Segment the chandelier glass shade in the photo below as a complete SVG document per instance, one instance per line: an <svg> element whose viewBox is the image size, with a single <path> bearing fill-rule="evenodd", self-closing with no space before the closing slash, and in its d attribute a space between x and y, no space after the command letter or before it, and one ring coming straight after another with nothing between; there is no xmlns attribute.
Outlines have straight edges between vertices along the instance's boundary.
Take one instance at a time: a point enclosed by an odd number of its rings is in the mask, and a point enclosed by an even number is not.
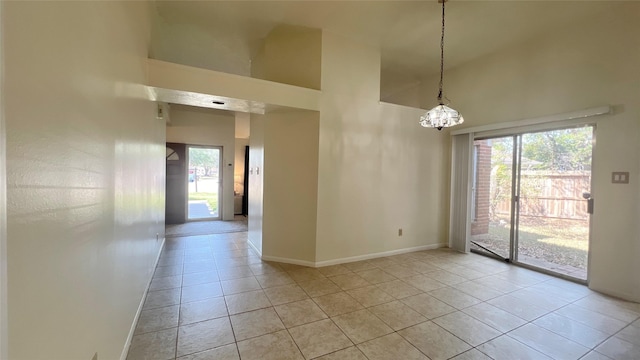
<svg viewBox="0 0 640 360"><path fill-rule="evenodd" d="M438 97L438 105L421 116L419 124L424 127L436 128L436 129L441 130L442 128L454 126L464 122L462 115L457 111L451 108L443 103L443 87L444 53L444 41L445 19L445 2L448 0L439 0L442 4L442 16L441 39L440 48L441 52L440 63L440 77Z"/></svg>
<svg viewBox="0 0 640 360"><path fill-rule="evenodd" d="M462 115L457 111L443 104L440 104L422 115L419 122L421 126L435 128L441 130L442 128L454 126L460 124L464 122Z"/></svg>

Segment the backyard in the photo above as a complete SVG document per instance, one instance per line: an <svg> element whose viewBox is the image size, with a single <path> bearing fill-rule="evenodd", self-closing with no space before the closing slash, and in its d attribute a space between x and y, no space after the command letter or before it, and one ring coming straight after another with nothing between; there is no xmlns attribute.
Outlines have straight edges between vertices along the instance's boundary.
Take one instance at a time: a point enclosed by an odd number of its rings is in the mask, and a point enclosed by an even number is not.
<svg viewBox="0 0 640 360"><path fill-rule="evenodd" d="M518 242L519 250L518 255L520 259L531 258L562 266L568 266L578 269L586 270L587 264L588 240L588 220L558 219L543 217L520 216ZM501 254L509 254L509 227L499 224L507 224L507 221L489 223L489 234L473 236L473 240L483 246Z"/></svg>

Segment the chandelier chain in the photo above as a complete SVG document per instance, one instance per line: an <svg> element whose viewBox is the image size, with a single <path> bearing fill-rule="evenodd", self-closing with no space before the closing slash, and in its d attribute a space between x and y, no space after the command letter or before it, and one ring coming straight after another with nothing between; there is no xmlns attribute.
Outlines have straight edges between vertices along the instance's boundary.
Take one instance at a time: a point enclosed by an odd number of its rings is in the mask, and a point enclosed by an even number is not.
<svg viewBox="0 0 640 360"><path fill-rule="evenodd" d="M439 87L438 100L440 104L442 104L443 92L443 82L444 60L444 42L445 20L445 4L446 0L442 0L442 17L441 38L440 47L441 51L440 72L440 78Z"/></svg>

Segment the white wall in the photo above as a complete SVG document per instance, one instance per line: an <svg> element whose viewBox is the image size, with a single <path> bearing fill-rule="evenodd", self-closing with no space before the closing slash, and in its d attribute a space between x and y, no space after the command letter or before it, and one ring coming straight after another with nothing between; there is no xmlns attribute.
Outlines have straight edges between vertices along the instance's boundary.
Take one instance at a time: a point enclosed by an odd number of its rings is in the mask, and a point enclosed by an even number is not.
<svg viewBox="0 0 640 360"><path fill-rule="evenodd" d="M235 116L232 112L178 105L172 105L170 110L171 122L166 129L166 141L191 145L198 145L221 146L222 150L221 168L222 172L222 193L221 208L223 220L234 220L234 202L233 185L235 154Z"/></svg>
<svg viewBox="0 0 640 360"><path fill-rule="evenodd" d="M395 105L380 103L380 55L377 49L346 40L330 33L323 32L322 82L323 96L320 114L317 244L316 261L333 261L344 258L419 247L436 247L446 244L448 215L448 175L449 139L445 134L419 127L418 122L421 110ZM398 228L403 228L403 237L398 236Z"/></svg>
<svg viewBox="0 0 640 360"><path fill-rule="evenodd" d="M146 61L150 28L147 2L3 2L4 84L7 148L7 200L9 328L9 359L91 359L96 351L101 359L119 359L145 290L151 277L164 235L164 157L165 123L155 118L155 104L143 99L132 98L118 90L146 83Z"/></svg>
<svg viewBox="0 0 640 360"><path fill-rule="evenodd" d="M3 35L0 39L0 359L8 358L8 327L7 296L7 266L6 209L6 132L4 110L4 96L5 92L4 75L4 39ZM4 28L3 10L4 5L0 2L0 29Z"/></svg>
<svg viewBox="0 0 640 360"><path fill-rule="evenodd" d="M265 258L272 260L297 261L313 264L316 259L316 238L318 163L318 130L319 112L293 110L289 109L271 112L265 115L263 180L264 184L263 248L262 252Z"/></svg>
<svg viewBox="0 0 640 360"><path fill-rule="evenodd" d="M465 115L465 127L563 113L607 104L614 105L615 114L597 118L596 143L594 150L592 193L595 199L595 213L592 218L591 264L589 274L591 288L640 302L640 231L638 219L640 215L640 87L640 24L637 20L640 4L632 2L611 2L609 11L600 13L596 18L507 49L447 72L445 82L453 106ZM628 185L611 184L611 171L630 171L630 181ZM437 88L436 78L430 86Z"/></svg>
<svg viewBox="0 0 640 360"><path fill-rule="evenodd" d="M262 241L263 217L263 193L264 185L263 181L264 177L264 135L265 119L264 115L251 114L250 126L251 130L249 164L249 176L248 181L249 185L248 194L249 192L248 211L248 239L252 246L261 254L263 247Z"/></svg>

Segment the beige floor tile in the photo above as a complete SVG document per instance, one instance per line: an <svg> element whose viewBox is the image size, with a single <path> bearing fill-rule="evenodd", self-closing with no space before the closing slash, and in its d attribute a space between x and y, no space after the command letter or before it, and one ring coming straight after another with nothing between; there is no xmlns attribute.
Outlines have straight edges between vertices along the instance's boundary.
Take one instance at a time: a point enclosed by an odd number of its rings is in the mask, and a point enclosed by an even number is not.
<svg viewBox="0 0 640 360"><path fill-rule="evenodd" d="M360 276L355 273L351 273L349 274L345 274L333 276L329 278L332 281L339 287L343 290L349 290L366 286L372 285Z"/></svg>
<svg viewBox="0 0 640 360"><path fill-rule="evenodd" d="M539 317L546 315L549 311L545 309L541 308L530 302L526 302L507 294L487 301L487 303L508 312L525 320L530 321L534 320Z"/></svg>
<svg viewBox="0 0 640 360"><path fill-rule="evenodd" d="M302 268L304 269L299 269L291 271L288 271L288 273L295 282L302 282L326 278L325 276L316 269L310 268Z"/></svg>
<svg viewBox="0 0 640 360"><path fill-rule="evenodd" d="M307 300L298 301L275 306L275 309L285 326L288 328L328 318L327 315L318 307L314 301L310 299L305 299Z"/></svg>
<svg viewBox="0 0 640 360"><path fill-rule="evenodd" d="M238 314L243 312L255 310L272 306L268 299L262 290L254 291L231 295L230 295L224 297L227 304L227 308L230 315Z"/></svg>
<svg viewBox="0 0 640 360"><path fill-rule="evenodd" d="M507 359L530 360L550 360L553 359L536 350L529 347L506 335L503 335L486 343L479 345L476 349L494 359Z"/></svg>
<svg viewBox="0 0 640 360"><path fill-rule="evenodd" d="M359 288L347 291L345 291L365 307L369 307L396 300L392 296L383 291L377 287L373 285L368 286Z"/></svg>
<svg viewBox="0 0 640 360"><path fill-rule="evenodd" d="M354 346L325 355L317 358L314 360L368 360L364 355L358 348Z"/></svg>
<svg viewBox="0 0 640 360"><path fill-rule="evenodd" d="M533 348L555 359L578 359L587 353L590 349L576 343L538 326L533 324L529 323L508 333L509 336L532 348Z"/></svg>
<svg viewBox="0 0 640 360"><path fill-rule="evenodd" d="M286 273L282 271L272 272L256 276L257 281L258 281L262 288L266 289L267 288L285 285L293 284L294 280Z"/></svg>
<svg viewBox="0 0 640 360"><path fill-rule="evenodd" d="M402 330L397 333L400 335L425 354L432 360L448 359L470 349L471 346L429 320L428 321Z"/></svg>
<svg viewBox="0 0 640 360"><path fill-rule="evenodd" d="M639 319L616 334L616 338L617 337L621 339L632 343L640 347L640 319Z"/></svg>
<svg viewBox="0 0 640 360"><path fill-rule="evenodd" d="M374 269L376 268L376 266L370 262L365 260L366 261L361 261L342 264L345 267L350 270L354 272L357 272L365 270Z"/></svg>
<svg viewBox="0 0 640 360"><path fill-rule="evenodd" d="M225 317L187 325L179 327L178 331L177 354L178 357L214 348L233 343L235 341L229 318Z"/></svg>
<svg viewBox="0 0 640 360"><path fill-rule="evenodd" d="M451 286L452 287L459 290L480 300L485 301L501 296L503 293L492 289L485 286L477 283L474 281L465 281L467 282L458 283Z"/></svg>
<svg viewBox="0 0 640 360"><path fill-rule="evenodd" d="M157 331L175 327L178 325L179 306L177 305L172 306L141 311L134 334L139 334Z"/></svg>
<svg viewBox="0 0 640 360"><path fill-rule="evenodd" d="M217 268L218 275L221 281L234 279L248 277L253 276L253 272L251 270L249 266L236 266L238 267L222 268Z"/></svg>
<svg viewBox="0 0 640 360"><path fill-rule="evenodd" d="M628 323L632 322L640 316L640 304L636 308L636 304L617 299L612 298L599 294L595 294L586 297L573 303L573 304L605 315Z"/></svg>
<svg viewBox="0 0 640 360"><path fill-rule="evenodd" d="M346 267L342 265L334 265L332 266L327 266L318 268L319 272L326 276L332 276L344 274L349 274L353 272Z"/></svg>
<svg viewBox="0 0 640 360"><path fill-rule="evenodd" d="M214 270L210 271L196 273L186 274L182 276L182 286L189 286L201 284L214 282L218 282L219 280L218 272Z"/></svg>
<svg viewBox="0 0 640 360"><path fill-rule="evenodd" d="M309 298L308 296L300 286L294 284L292 285L287 285L270 288L263 290L273 305L278 305L296 301L303 300Z"/></svg>
<svg viewBox="0 0 640 360"><path fill-rule="evenodd" d="M513 297L527 303L531 303L541 308L549 311L553 311L567 305L569 302L553 296L549 294L545 294L542 292L533 290L529 288L525 288L520 290L509 293L509 296Z"/></svg>
<svg viewBox="0 0 640 360"><path fill-rule="evenodd" d="M149 291L154 291L171 289L178 288L182 286L182 277L180 274L175 276L163 277L153 279L149 287Z"/></svg>
<svg viewBox="0 0 640 360"><path fill-rule="evenodd" d="M253 337L255 337L285 329L284 325L273 308L266 308L229 316L233 327L233 331L235 335L236 341L241 341Z"/></svg>
<svg viewBox="0 0 640 360"><path fill-rule="evenodd" d="M181 302L184 303L194 301L203 300L208 298L219 297L223 295L221 284L217 282L213 282L211 283L202 284L190 286L183 286L182 291L182 297Z"/></svg>
<svg viewBox="0 0 640 360"><path fill-rule="evenodd" d="M183 270L183 274L195 273L202 272L212 271L216 270L216 262L212 259L207 260L193 261L185 261Z"/></svg>
<svg viewBox="0 0 640 360"><path fill-rule="evenodd" d="M367 310L361 310L337 316L332 318L334 322L349 338L352 342L356 344L376 338L393 332L394 330L388 326L372 313Z"/></svg>
<svg viewBox="0 0 640 360"><path fill-rule="evenodd" d="M352 297L345 292L341 292L339 293L324 295L319 297L313 298L316 303L325 313L331 317L346 313L363 309L363 306L359 303Z"/></svg>
<svg viewBox="0 0 640 360"><path fill-rule="evenodd" d="M261 261L263 262L248 265L254 275L262 275L270 273L279 272L283 272L284 270L281 266L276 263L264 261Z"/></svg>
<svg viewBox="0 0 640 360"><path fill-rule="evenodd" d="M492 359L481 352L475 349L472 349L467 351L452 358L451 360L492 360Z"/></svg>
<svg viewBox="0 0 640 360"><path fill-rule="evenodd" d="M396 333L393 333L358 345L358 347L366 356L370 360L388 360L392 359L413 360L430 360L412 345Z"/></svg>
<svg viewBox="0 0 640 360"><path fill-rule="evenodd" d="M569 318L554 313L550 313L532 322L536 325L560 335L577 343L589 348L594 348L609 337L609 335L600 331L587 326ZM640 338L640 332L637 336Z"/></svg>
<svg viewBox="0 0 640 360"><path fill-rule="evenodd" d="M462 312L458 311L440 317L433 320L433 322L474 347L499 336L503 333Z"/></svg>
<svg viewBox="0 0 640 360"><path fill-rule="evenodd" d="M458 275L457 275L445 270L440 270L438 271L433 271L426 274L429 277L442 283L450 286L456 284L461 283L467 281L467 279Z"/></svg>
<svg viewBox="0 0 640 360"><path fill-rule="evenodd" d="M640 359L640 346L634 344L614 336L607 340L602 344L595 349L596 351L605 355L613 359L620 360L635 360Z"/></svg>
<svg viewBox="0 0 640 360"><path fill-rule="evenodd" d="M249 277L229 280L221 281L221 284L224 295L228 295L255 290L261 289L261 287L257 280L253 277Z"/></svg>
<svg viewBox="0 0 640 360"><path fill-rule="evenodd" d="M237 345L242 360L305 360L287 331L283 331L273 333L250 339L238 342Z"/></svg>
<svg viewBox="0 0 640 360"><path fill-rule="evenodd" d="M334 323L330 319L326 319L292 328L289 329L289 332L305 358L310 359L352 346L353 344Z"/></svg>
<svg viewBox="0 0 640 360"><path fill-rule="evenodd" d="M217 297L193 302L185 303L180 306L180 325L184 325L197 322L228 316L228 314L225 299L222 297Z"/></svg>
<svg viewBox="0 0 640 360"><path fill-rule="evenodd" d="M176 349L177 328L170 329L133 336L131 345L129 349L127 360L169 360L174 358Z"/></svg>
<svg viewBox="0 0 640 360"><path fill-rule="evenodd" d="M388 273L398 278L404 278L419 275L420 273L416 271L402 265L398 264L395 264L391 265L382 267L383 270Z"/></svg>
<svg viewBox="0 0 640 360"><path fill-rule="evenodd" d="M581 360L614 360L609 357L595 351L592 351L580 359Z"/></svg>
<svg viewBox="0 0 640 360"><path fill-rule="evenodd" d="M240 360L236 344L230 344L209 350L177 358L177 360Z"/></svg>
<svg viewBox="0 0 640 360"><path fill-rule="evenodd" d="M174 289L162 290L150 292L147 294L143 308L143 310L146 310L163 307L179 304L180 302L181 290L179 287Z"/></svg>
<svg viewBox="0 0 640 360"><path fill-rule="evenodd" d="M403 279L404 282L424 292L426 292L446 287L446 284L440 282L424 274L420 274L408 277Z"/></svg>
<svg viewBox="0 0 640 360"><path fill-rule="evenodd" d="M465 313L501 332L505 333L525 324L526 321L514 315L487 303L481 303L461 310Z"/></svg>
<svg viewBox="0 0 640 360"><path fill-rule="evenodd" d="M450 287L442 288L428 292L428 294L458 309L463 309L477 304L481 302L480 300L476 298L466 294L456 289Z"/></svg>
<svg viewBox="0 0 640 360"><path fill-rule="evenodd" d="M384 322L396 331L408 327L427 321L427 319L411 308L400 301L393 301L370 308L369 310L382 320Z"/></svg>
<svg viewBox="0 0 640 360"><path fill-rule="evenodd" d="M500 292L507 293L515 291L522 289L522 287L504 280L505 279L498 278L498 275L493 275L473 280L475 281L473 282L479 284Z"/></svg>
<svg viewBox="0 0 640 360"><path fill-rule="evenodd" d="M378 268L373 269L365 270L357 272L357 274L372 284L379 284L385 282L392 281L398 279L394 276L389 274Z"/></svg>
<svg viewBox="0 0 640 360"><path fill-rule="evenodd" d="M155 271L153 277L153 279L155 279L163 277L168 277L173 276L182 275L182 270L183 266L181 265L171 265L169 266L158 266Z"/></svg>
<svg viewBox="0 0 640 360"><path fill-rule="evenodd" d="M400 299L415 295L422 293L422 291L400 280L396 280L387 282L376 285L379 288L395 298Z"/></svg>
<svg viewBox="0 0 640 360"><path fill-rule="evenodd" d="M410 307L428 319L431 319L456 311L456 309L449 305L427 294L423 293L405 298L400 300L406 305Z"/></svg>
<svg viewBox="0 0 640 360"><path fill-rule="evenodd" d="M416 272L424 274L440 270L440 268L438 268L425 262L421 261L410 261L402 265Z"/></svg>
<svg viewBox="0 0 640 360"><path fill-rule="evenodd" d="M298 285L304 289L307 294L311 297L316 297L329 294L340 292L342 291L337 285L330 280L325 278L326 279L321 279L304 282L299 282Z"/></svg>
<svg viewBox="0 0 640 360"><path fill-rule="evenodd" d="M600 313L596 312L571 304L555 311L555 313L569 318L607 334L612 335L624 328L627 324L623 321L612 318Z"/></svg>

